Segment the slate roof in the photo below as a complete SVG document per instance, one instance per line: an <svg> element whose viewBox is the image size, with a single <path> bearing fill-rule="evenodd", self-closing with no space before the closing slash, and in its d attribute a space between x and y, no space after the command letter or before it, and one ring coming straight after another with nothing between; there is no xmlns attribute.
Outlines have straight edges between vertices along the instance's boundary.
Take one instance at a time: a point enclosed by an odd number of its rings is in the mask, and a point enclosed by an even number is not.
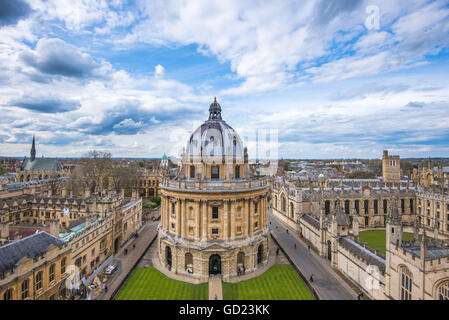
<svg viewBox="0 0 449 320"><path fill-rule="evenodd" d="M316 229L319 229L320 227L320 222L318 220L311 216L307 214L305 214L300 218L304 220Z"/></svg>
<svg viewBox="0 0 449 320"><path fill-rule="evenodd" d="M25 257L36 258L43 255L52 244L61 247L65 244L63 241L46 232L40 232L0 247L0 274L13 269L20 260Z"/></svg>
<svg viewBox="0 0 449 320"><path fill-rule="evenodd" d="M23 161L21 168L21 170L34 171L61 171L62 167L58 160L53 158L35 158L32 162L30 158L28 158Z"/></svg>
<svg viewBox="0 0 449 320"><path fill-rule="evenodd" d="M446 248L435 245L432 245L427 248L427 253L425 257L425 259L432 259L445 258L449 257L449 248L446 247ZM414 246L408 246L404 247L405 250L411 253L420 258L421 258L421 248L418 244Z"/></svg>
<svg viewBox="0 0 449 320"><path fill-rule="evenodd" d="M360 258L370 265L374 265L378 267L380 272L383 274L385 273L386 261L382 258L373 253L359 244L352 240L346 237L340 237L339 240L339 244L350 252L356 256Z"/></svg>

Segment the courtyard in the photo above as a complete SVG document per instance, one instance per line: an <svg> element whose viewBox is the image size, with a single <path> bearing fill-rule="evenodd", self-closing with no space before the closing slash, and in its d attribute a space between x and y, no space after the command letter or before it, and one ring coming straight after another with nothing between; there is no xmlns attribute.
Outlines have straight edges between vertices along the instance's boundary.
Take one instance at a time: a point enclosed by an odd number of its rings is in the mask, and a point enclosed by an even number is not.
<svg viewBox="0 0 449 320"><path fill-rule="evenodd" d="M151 268L137 268L130 277L115 299L118 300L208 300L208 283L198 284L197 285L171 279L153 267Z"/></svg>
<svg viewBox="0 0 449 320"><path fill-rule="evenodd" d="M373 249L380 250L378 251L384 255L386 254L386 230L384 229L382 230L368 230L359 232L359 241L368 243L369 246ZM405 232L403 232L402 240L412 240L413 238L413 233Z"/></svg>
<svg viewBox="0 0 449 320"><path fill-rule="evenodd" d="M259 277L236 283L223 283L223 299L226 300L313 300L315 299L305 284L290 264L275 264L263 274Z"/></svg>
<svg viewBox="0 0 449 320"><path fill-rule="evenodd" d="M263 274L256 278L236 283L223 283L223 300L314 300L313 296L305 284L290 264L275 264ZM166 276L155 268L137 268L115 298L117 300L208 300L208 283L197 284L193 284L171 279Z"/></svg>

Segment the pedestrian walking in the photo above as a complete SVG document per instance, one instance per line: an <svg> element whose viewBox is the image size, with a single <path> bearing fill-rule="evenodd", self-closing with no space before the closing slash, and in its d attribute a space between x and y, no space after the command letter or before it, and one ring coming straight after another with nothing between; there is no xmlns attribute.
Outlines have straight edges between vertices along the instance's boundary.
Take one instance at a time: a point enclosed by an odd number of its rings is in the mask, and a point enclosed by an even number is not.
<svg viewBox="0 0 449 320"><path fill-rule="evenodd" d="M215 295L214 299L217 300L218 298L216 294Z"/></svg>
<svg viewBox="0 0 449 320"><path fill-rule="evenodd" d="M127 255L128 251L128 249L124 249L124 254Z"/></svg>
<svg viewBox="0 0 449 320"><path fill-rule="evenodd" d="M363 300L363 296L364 296L362 292L358 294L357 299L359 300Z"/></svg>
<svg viewBox="0 0 449 320"><path fill-rule="evenodd" d="M287 235L289 231L287 228L286 231Z"/></svg>
<svg viewBox="0 0 449 320"><path fill-rule="evenodd" d="M313 274L311 274L310 278L310 282L313 282Z"/></svg>
<svg viewBox="0 0 449 320"><path fill-rule="evenodd" d="M310 251L310 245L308 245L308 251Z"/></svg>
<svg viewBox="0 0 449 320"><path fill-rule="evenodd" d="M296 243L294 243L294 247L296 250Z"/></svg>
<svg viewBox="0 0 449 320"><path fill-rule="evenodd" d="M135 249L136 245L134 243L133 245L133 249Z"/></svg>

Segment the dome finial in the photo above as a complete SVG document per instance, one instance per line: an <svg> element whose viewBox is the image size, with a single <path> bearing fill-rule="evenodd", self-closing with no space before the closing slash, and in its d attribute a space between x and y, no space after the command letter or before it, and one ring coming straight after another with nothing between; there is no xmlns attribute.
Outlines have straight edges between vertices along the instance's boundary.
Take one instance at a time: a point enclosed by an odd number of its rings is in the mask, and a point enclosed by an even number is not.
<svg viewBox="0 0 449 320"><path fill-rule="evenodd" d="M214 97L214 101L210 106L209 110L210 114L209 116L209 120L222 120L221 115L221 108L220 104L216 101L216 97Z"/></svg>

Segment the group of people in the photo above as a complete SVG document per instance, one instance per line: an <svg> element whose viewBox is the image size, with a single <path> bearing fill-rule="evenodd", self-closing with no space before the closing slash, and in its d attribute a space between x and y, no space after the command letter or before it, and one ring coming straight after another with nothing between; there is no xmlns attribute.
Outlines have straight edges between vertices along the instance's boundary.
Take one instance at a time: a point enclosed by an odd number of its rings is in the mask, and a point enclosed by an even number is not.
<svg viewBox="0 0 449 320"><path fill-rule="evenodd" d="M245 273L245 266L241 267L243 268L237 267L237 274L238 276L246 274Z"/></svg>

